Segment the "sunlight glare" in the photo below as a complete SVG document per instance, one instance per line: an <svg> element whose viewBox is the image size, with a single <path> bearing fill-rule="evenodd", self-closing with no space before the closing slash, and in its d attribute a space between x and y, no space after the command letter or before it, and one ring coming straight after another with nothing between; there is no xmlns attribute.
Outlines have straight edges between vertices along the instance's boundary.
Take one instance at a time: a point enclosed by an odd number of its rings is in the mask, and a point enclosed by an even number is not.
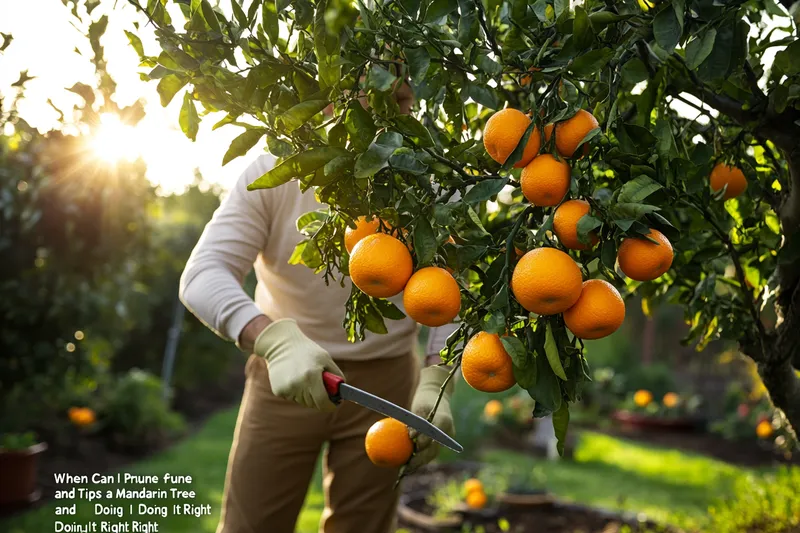
<svg viewBox="0 0 800 533"><path fill-rule="evenodd" d="M122 160L133 161L140 155L140 139L135 128L122 122L117 115L110 113L103 113L100 117L100 125L94 134L90 145L97 157L109 163L115 163Z"/></svg>

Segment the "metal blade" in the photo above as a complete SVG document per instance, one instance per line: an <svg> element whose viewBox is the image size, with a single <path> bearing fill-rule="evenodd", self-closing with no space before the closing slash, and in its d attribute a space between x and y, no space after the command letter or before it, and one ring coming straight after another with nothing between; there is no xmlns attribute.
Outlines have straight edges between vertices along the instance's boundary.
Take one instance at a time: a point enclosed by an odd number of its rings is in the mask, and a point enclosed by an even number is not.
<svg viewBox="0 0 800 533"><path fill-rule="evenodd" d="M350 401L377 412L400 421L419 432L428 436L437 442L459 453L463 451L463 447L456 441L440 429L425 419L393 403L342 382L339 387L339 393L342 399Z"/></svg>

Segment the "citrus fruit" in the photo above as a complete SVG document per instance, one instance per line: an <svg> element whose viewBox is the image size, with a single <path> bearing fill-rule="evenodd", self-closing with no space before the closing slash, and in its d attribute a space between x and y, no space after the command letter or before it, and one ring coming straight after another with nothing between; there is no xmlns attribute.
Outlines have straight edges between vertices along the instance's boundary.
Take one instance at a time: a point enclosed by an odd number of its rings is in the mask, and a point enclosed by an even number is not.
<svg viewBox="0 0 800 533"><path fill-rule="evenodd" d="M402 291L412 274L413 266L411 255L407 247L397 238L381 233L376 233L365 237L358 242L352 250L349 265L349 271L353 282L357 287L370 296L378 298L385 298L397 295Z"/></svg>
<svg viewBox="0 0 800 533"><path fill-rule="evenodd" d="M466 495L472 492L477 491L483 492L484 488L482 483L479 479L475 478L469 478L464 483L464 488Z"/></svg>
<svg viewBox="0 0 800 533"><path fill-rule="evenodd" d="M519 261L513 271L511 287L515 297L526 310L542 315L549 315L563 312L575 304L580 297L582 286L582 276L579 268L573 259L565 252L552 248L538 248L526 253Z"/></svg>
<svg viewBox="0 0 800 533"><path fill-rule="evenodd" d="M384 467L398 467L406 463L412 455L413 445L406 425L392 418L385 418L373 424L369 429L365 438L365 449L368 457L373 464Z"/></svg>
<svg viewBox="0 0 800 533"><path fill-rule="evenodd" d="M582 243L578 238L578 223L583 216L589 214L590 208L590 204L584 200L570 200L563 203L556 209L553 220L553 230L559 241L563 246L569 249L580 250L584 250L595 246L599 240L597 235L594 231L590 234L591 246Z"/></svg>
<svg viewBox="0 0 800 533"><path fill-rule="evenodd" d="M502 412L503 408L502 402L498 400L491 400L485 404L483 413L486 418L493 419L495 418Z"/></svg>
<svg viewBox="0 0 800 533"><path fill-rule="evenodd" d="M758 437L764 439L769 438L773 433L773 428L771 423L767 420L763 420L757 424L756 428L756 432Z"/></svg>
<svg viewBox="0 0 800 533"><path fill-rule="evenodd" d="M672 392L667 392L662 399L663 405L668 408L673 408L677 406L679 402L680 398L676 393Z"/></svg>
<svg viewBox="0 0 800 533"><path fill-rule="evenodd" d="M673 260L673 249L668 239L659 230L651 229L647 236L656 241L656 244L644 238L632 237L625 238L620 245L618 252L618 260L620 268L627 277L639 281L648 281L656 279L669 270Z"/></svg>
<svg viewBox="0 0 800 533"><path fill-rule="evenodd" d="M549 207L557 205L569 190L571 170L569 165L564 160L558 160L550 154L543 154L534 158L523 170L521 176L521 188L524 195L533 205Z"/></svg>
<svg viewBox="0 0 800 533"><path fill-rule="evenodd" d="M467 494L466 499L466 503L469 508L474 509L480 509L484 508L486 504L488 499L484 491L480 490L481 491L473 491Z"/></svg>
<svg viewBox="0 0 800 533"><path fill-rule="evenodd" d="M724 194L724 199L728 199L737 197L745 191L747 187L747 181L741 169L737 167L731 167L722 163L718 163L713 169L710 175L710 186L713 191L717 192L727 185L727 188Z"/></svg>
<svg viewBox="0 0 800 533"><path fill-rule="evenodd" d="M619 328L624 321L625 313L625 305L619 293L615 287L606 281L598 279L584 281L580 296L575 304L563 313L566 326L573 334L582 339L592 340L608 336Z"/></svg>
<svg viewBox="0 0 800 533"><path fill-rule="evenodd" d="M465 381L476 390L484 392L500 392L511 388L515 383L513 372L512 360L506 351L498 335L481 331L473 336L465 346L461 361L462 373Z"/></svg>
<svg viewBox="0 0 800 533"><path fill-rule="evenodd" d="M503 164L514 150L519 143L530 123L530 118L520 111L515 109L508 108L499 111L490 117L486 124L483 135L484 146L489 155L498 163ZM540 146L540 135L538 129L533 129L525 147L522 158L513 166L517 168L521 168L528 164L538 153Z"/></svg>
<svg viewBox="0 0 800 533"><path fill-rule="evenodd" d="M349 254L357 243L362 239L367 236L378 232L380 228L380 220L376 217L369 220L362 216L356 220L356 228L354 229L349 226L346 229L344 239L346 248Z"/></svg>
<svg viewBox="0 0 800 533"><path fill-rule="evenodd" d="M442 268L433 266L423 268L414 273L408 281L403 294L403 301L406 312L414 321L429 327L437 327L450 323L460 312L461 298L459 287L452 275Z"/></svg>
<svg viewBox="0 0 800 533"><path fill-rule="evenodd" d="M599 127L597 120L592 114L585 110L581 109L569 119L559 122L555 125L556 145L559 154L565 157L573 157L578 146L585 136L593 129ZM545 136L548 141L553 128L551 124L545 127ZM584 156L589 150L589 145L584 145Z"/></svg>
<svg viewBox="0 0 800 533"><path fill-rule="evenodd" d="M533 80L533 76L530 74L524 74L520 79L520 86L524 87L528 86ZM527 71L532 73L536 72L540 72L541 68L535 66L531 66Z"/></svg>
<svg viewBox="0 0 800 533"><path fill-rule="evenodd" d="M651 403L653 398L651 392L647 390L638 390L634 395L634 403L639 407L645 407Z"/></svg>

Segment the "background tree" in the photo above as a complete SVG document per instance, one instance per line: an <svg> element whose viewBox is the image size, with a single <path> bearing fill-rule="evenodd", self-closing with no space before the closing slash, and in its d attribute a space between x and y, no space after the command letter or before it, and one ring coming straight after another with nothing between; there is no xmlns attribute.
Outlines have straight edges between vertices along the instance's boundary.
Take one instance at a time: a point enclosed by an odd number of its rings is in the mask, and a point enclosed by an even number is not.
<svg viewBox="0 0 800 533"><path fill-rule="evenodd" d="M586 376L582 341L570 333L560 315L535 317L521 306L508 287L517 261L513 248L563 247L552 238L554 208L528 204L519 191L519 163L530 135L540 135L543 153L560 151L558 130L549 136L543 127L571 118L579 110L589 110L599 123L572 143L587 146L569 160L572 178L568 197L588 200L591 211L578 222L578 241L589 244L594 231L599 245L571 253L586 278L605 278L627 295L639 293L648 307L667 302L683 305L690 330L686 340L701 349L714 338L731 339L754 361L775 405L781 408L796 429L800 424L800 149L800 45L788 2L687 0L662 1L472 0L379 0L369 4L339 0L232 0L228 13L204 0L130 2L155 26L162 51L149 56L134 33L128 34L165 103L183 91L180 125L194 139L202 116L220 110L227 114L214 127L231 124L245 129L231 144L222 164L260 144L282 160L278 166L252 184L252 188L272 187L296 179L331 208L303 216L297 223L307 238L292 257L334 280L349 269L342 235L358 216L379 215L401 239L412 240L415 266L446 265L454 270L462 291L461 325L441 355L446 362L459 362L465 341L481 330L510 333L502 342L513 359L515 379L536 401L534 417L552 412L559 437L567 430L568 403L577 399ZM637 283L616 271L618 249L623 238L648 235L651 228L661 231L676 252L670 270L652 282ZM502 166L488 156L480 139L490 116L505 107L517 108L534 119ZM385 332L383 318L398 318L397 308L353 289L344 326L355 341L366 330ZM733 199L735 185L709 187L710 175L719 162L742 170L747 190ZM401 115L393 95L406 80L418 100L412 116ZM773 310L778 316L770 328L762 317ZM321 112L333 103L333 116Z"/></svg>

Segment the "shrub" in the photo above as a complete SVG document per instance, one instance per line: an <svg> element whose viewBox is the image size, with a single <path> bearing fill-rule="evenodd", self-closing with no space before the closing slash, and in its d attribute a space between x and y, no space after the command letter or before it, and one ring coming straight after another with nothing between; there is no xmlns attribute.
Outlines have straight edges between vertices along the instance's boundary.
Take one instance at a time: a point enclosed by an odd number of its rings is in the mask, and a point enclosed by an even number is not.
<svg viewBox="0 0 800 533"><path fill-rule="evenodd" d="M139 369L132 369L112 386L106 397L102 415L105 431L113 444L129 450L143 449L159 445L183 432L186 424L179 415L171 410L163 395L161 380L155 376Z"/></svg>
<svg viewBox="0 0 800 533"><path fill-rule="evenodd" d="M744 476L738 479L734 488L734 497L723 500L709 511L709 525L704 529L716 533L796 533L800 525L800 468L783 467L774 474L759 476Z"/></svg>

